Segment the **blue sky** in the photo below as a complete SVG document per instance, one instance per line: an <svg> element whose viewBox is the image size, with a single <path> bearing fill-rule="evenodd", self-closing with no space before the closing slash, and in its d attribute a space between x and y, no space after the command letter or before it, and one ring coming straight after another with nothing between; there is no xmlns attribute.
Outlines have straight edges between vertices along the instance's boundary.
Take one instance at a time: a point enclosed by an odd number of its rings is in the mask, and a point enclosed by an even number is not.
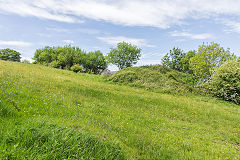
<svg viewBox="0 0 240 160"><path fill-rule="evenodd" d="M104 54L108 53L111 47L115 47L118 42L125 41L136 45L142 49L142 55L141 59L137 65L158 64L161 62L161 58L175 46L179 47L185 51L196 49L204 42L216 42L225 48L230 48L232 52L240 56L240 47L239 43L240 37L240 0L140 0L124 0L120 1L110 0L20 0L0 0L0 48L11 48L20 52L23 58L28 60L32 58L36 49L46 46L63 46L69 44L73 46L78 46L86 51L101 50ZM114 70L117 68L111 65L110 69Z"/></svg>

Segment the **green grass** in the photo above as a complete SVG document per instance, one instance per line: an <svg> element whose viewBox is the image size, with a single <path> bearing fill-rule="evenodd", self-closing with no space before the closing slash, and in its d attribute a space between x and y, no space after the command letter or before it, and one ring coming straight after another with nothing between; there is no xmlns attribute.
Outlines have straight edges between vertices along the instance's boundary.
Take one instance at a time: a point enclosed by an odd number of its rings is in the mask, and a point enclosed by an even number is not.
<svg viewBox="0 0 240 160"><path fill-rule="evenodd" d="M121 159L240 159L240 106L213 98L193 95L189 96L165 94L148 91L147 89L120 85L105 81L100 75L78 74L69 71L50 68L38 65L7 62L0 60L0 159Z"/></svg>
<svg viewBox="0 0 240 160"><path fill-rule="evenodd" d="M113 75L109 77L106 77L108 80L122 84L126 84L130 86L134 86L147 89L155 92L162 93L166 93L182 95L195 93L200 94L198 93L204 93L194 87L198 82L197 78L196 80L193 75L187 74L170 69L161 65L150 65L152 66L131 67L125 68L117 72Z"/></svg>

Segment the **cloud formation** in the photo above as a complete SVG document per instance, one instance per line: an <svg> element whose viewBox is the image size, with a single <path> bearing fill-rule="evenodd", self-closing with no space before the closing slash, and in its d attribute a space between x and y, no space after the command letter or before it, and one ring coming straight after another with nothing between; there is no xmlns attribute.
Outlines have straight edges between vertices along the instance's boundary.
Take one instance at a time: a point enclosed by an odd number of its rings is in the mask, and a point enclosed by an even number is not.
<svg viewBox="0 0 240 160"><path fill-rule="evenodd" d="M185 20L190 19L207 18L216 17L222 15L232 15L240 17L240 0L165 0L123 0L119 1L109 0L49 0L0 0L0 12L5 13L12 13L24 16L30 16L64 22L75 23L83 22L84 17L95 20L101 20L112 23L129 26L150 26L162 28L167 28L173 25L185 23Z"/></svg>
<svg viewBox="0 0 240 160"><path fill-rule="evenodd" d="M185 37L193 39L202 40L214 37L210 34L205 33L201 34L194 34L186 32L182 32L174 31L169 33L171 34L170 35L174 37Z"/></svg>
<svg viewBox="0 0 240 160"><path fill-rule="evenodd" d="M109 44L114 45L115 45L120 42L127 42L137 46L148 47L155 47L155 46L148 44L146 40L144 39L131 38L122 36L112 36L108 37L97 37L97 39L98 39Z"/></svg>
<svg viewBox="0 0 240 160"><path fill-rule="evenodd" d="M3 46L11 46L24 47L28 47L32 45L32 43L21 41L1 41L0 39L0 45Z"/></svg>
<svg viewBox="0 0 240 160"><path fill-rule="evenodd" d="M240 33L240 22L229 20L225 19L221 21L223 22L222 23L226 26L229 27L224 31L229 32L233 32Z"/></svg>
<svg viewBox="0 0 240 160"><path fill-rule="evenodd" d="M75 42L72 40L63 40L63 42L69 44L73 44Z"/></svg>

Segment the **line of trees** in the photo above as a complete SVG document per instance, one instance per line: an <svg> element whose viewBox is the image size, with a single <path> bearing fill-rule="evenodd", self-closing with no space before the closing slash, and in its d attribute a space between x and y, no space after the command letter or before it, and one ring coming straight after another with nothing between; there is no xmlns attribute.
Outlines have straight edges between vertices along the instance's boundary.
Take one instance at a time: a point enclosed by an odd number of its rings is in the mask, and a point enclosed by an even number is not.
<svg viewBox="0 0 240 160"><path fill-rule="evenodd" d="M129 43L123 42L118 43L116 48L111 48L110 52L106 57L99 51L87 52L77 47L68 46L60 47L51 47L47 46L42 49L37 49L34 56L35 64L41 64L54 67L54 68L58 68L72 70L75 72L82 72L98 74L107 68L110 63L117 65L121 69L126 67L130 67L134 64L136 64L139 59L141 55L141 49Z"/></svg>
<svg viewBox="0 0 240 160"><path fill-rule="evenodd" d="M190 74L193 74L199 81L200 86L206 89L212 93L216 96L228 101L232 101L240 105L240 58L230 52L230 49L225 49L216 43L213 42L209 44L202 43L204 44L200 45L197 51L190 51L185 53L180 48L175 47L168 53L163 57L162 62L163 65L169 68Z"/></svg>
<svg viewBox="0 0 240 160"><path fill-rule="evenodd" d="M136 46L126 42L118 43L116 48L111 48L110 52L105 56L99 50L95 51L87 52L77 47L68 46L60 47L51 47L47 46L41 49L36 49L34 56L34 64L40 64L53 67L55 68L71 70L75 72L82 72L98 74L106 69L110 63L116 65L120 69L133 66L140 59L141 53L141 49ZM20 58L20 53L14 50L8 48L0 50L0 60L13 61L20 62L21 56ZM23 63L29 63L29 61L24 60Z"/></svg>
<svg viewBox="0 0 240 160"><path fill-rule="evenodd" d="M34 56L35 64L41 64L54 67L55 68L66 69L71 70L71 69L76 72L83 71L81 72L93 73L97 74L106 69L107 68L107 64L105 56L100 51L88 52L88 53L85 51L77 47L68 46L60 47L51 47L47 46L42 49L37 49Z"/></svg>

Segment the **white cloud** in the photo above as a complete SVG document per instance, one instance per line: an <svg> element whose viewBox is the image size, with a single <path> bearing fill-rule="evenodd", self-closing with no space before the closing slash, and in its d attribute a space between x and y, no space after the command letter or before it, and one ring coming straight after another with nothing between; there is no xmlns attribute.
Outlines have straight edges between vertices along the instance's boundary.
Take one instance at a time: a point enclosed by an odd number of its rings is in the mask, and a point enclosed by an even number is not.
<svg viewBox="0 0 240 160"><path fill-rule="evenodd" d="M85 18L96 20L103 20L107 22L129 26L150 26L163 28L167 28L172 25L184 23L184 20L195 18L214 18L223 15L232 15L240 17L240 0L165 0L123 0L119 1L109 0L38 0L0 0L0 11L7 13L12 13L24 16L29 16L71 23L80 22Z"/></svg>
<svg viewBox="0 0 240 160"><path fill-rule="evenodd" d="M26 60L27 60L32 63L33 62L35 61L31 58L29 57L21 57L21 61Z"/></svg>
<svg viewBox="0 0 240 160"><path fill-rule="evenodd" d="M233 32L240 33L240 22L229 20L225 20L227 19L223 20L222 19L223 24L225 24L228 28L224 31L229 32Z"/></svg>
<svg viewBox="0 0 240 160"><path fill-rule="evenodd" d="M63 42L69 44L73 44L75 42L72 40L63 40Z"/></svg>
<svg viewBox="0 0 240 160"><path fill-rule="evenodd" d="M69 29L61 28L54 28L46 27L46 30L50 31L59 32L65 32L66 33L71 31Z"/></svg>
<svg viewBox="0 0 240 160"><path fill-rule="evenodd" d="M21 41L0 41L0 45L3 46L12 46L23 47L27 47L32 45L32 43Z"/></svg>
<svg viewBox="0 0 240 160"><path fill-rule="evenodd" d="M96 37L100 40L109 44L114 45L115 45L120 42L127 42L137 46L141 46L144 47L142 46L149 47L155 47L155 46L148 44L145 39L130 38L122 36L112 36L110 37Z"/></svg>
<svg viewBox="0 0 240 160"><path fill-rule="evenodd" d="M187 32L183 32L173 31L174 32L170 32L170 35L174 37L187 37L188 38L201 40L210 38L214 37L210 34L205 33L203 34L192 34Z"/></svg>
<svg viewBox="0 0 240 160"><path fill-rule="evenodd" d="M66 33L74 33L78 32L79 33L92 34L92 35L100 33L100 31L96 29L85 28L69 29L64 28L46 27L46 30L55 32Z"/></svg>
<svg viewBox="0 0 240 160"><path fill-rule="evenodd" d="M56 1L52 1L50 0L49 3L45 3L48 2L43 0L41 1L21 0L22 1L14 0L0 0L0 10L4 12L17 14L21 16L32 16L37 17L42 19L46 19L58 21L62 22L75 23L75 22L82 23L83 21L79 19L74 18L73 16L69 16L64 14L60 12L55 11L51 9L52 5L56 5L54 4L58 2Z"/></svg>

